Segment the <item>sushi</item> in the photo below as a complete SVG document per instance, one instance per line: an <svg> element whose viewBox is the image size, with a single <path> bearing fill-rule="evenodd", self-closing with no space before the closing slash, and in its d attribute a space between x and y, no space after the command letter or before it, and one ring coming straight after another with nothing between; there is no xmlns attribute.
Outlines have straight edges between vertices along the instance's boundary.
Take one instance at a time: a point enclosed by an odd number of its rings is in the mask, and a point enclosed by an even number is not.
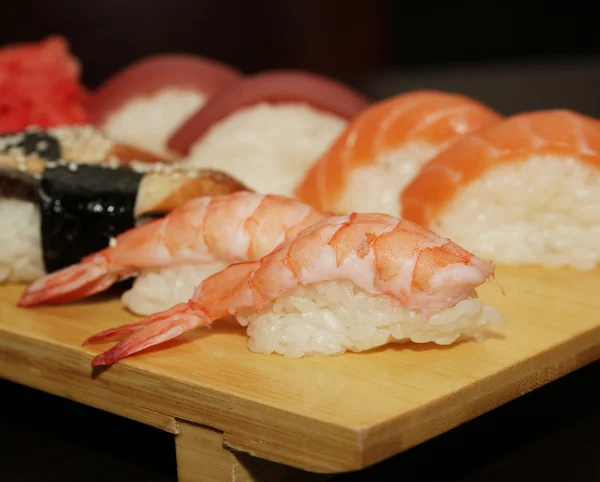
<svg viewBox="0 0 600 482"><path fill-rule="evenodd" d="M428 90L404 93L377 103L373 105L355 117L327 151L314 162L294 191L296 197L322 211L338 215L348 214L352 212L379 212L396 216L400 215L399 194L405 185L416 175L423 163L461 136L499 122L502 116L483 104L463 95Z"/></svg>
<svg viewBox="0 0 600 482"><path fill-rule="evenodd" d="M115 140L145 149L169 159L176 157L167 148L166 143L171 134L190 116L200 109L211 96L239 81L243 76L237 69L219 62L190 54L165 54L148 57L134 63L118 72L103 83L92 94L90 100L90 113L93 123Z"/></svg>
<svg viewBox="0 0 600 482"><path fill-rule="evenodd" d="M111 364L144 349L177 337L186 331L209 326L218 319L232 315L248 330L250 351L267 355L275 353L288 357L340 355L347 351L360 352L394 342L434 343L448 345L464 339L482 340L493 328L505 326L505 319L497 309L479 302L475 289L494 275L494 266L466 251L451 241L413 223L383 214L354 214L348 216L328 217L306 228L258 261L233 264L203 281L189 300L135 323L127 324L92 335L86 342L92 343L123 339L110 349L96 356L92 362L95 366Z"/></svg>
<svg viewBox="0 0 600 482"><path fill-rule="evenodd" d="M299 71L273 71L247 77L211 98L204 107L191 117L173 134L168 143L169 148L182 156L182 165L193 167L222 167L235 176L245 180L259 192L280 194L289 196L309 165L323 153L343 129L347 121L368 106L371 101L352 89L325 77Z"/></svg>
<svg viewBox="0 0 600 482"><path fill-rule="evenodd" d="M118 235L109 246L84 258L78 263L36 281L28 287L19 303L20 307L42 304L63 303L84 298L105 290L117 281L137 276L132 288L123 295L122 300L129 309L138 314L148 315L189 299L197 285L205 278L232 263L260 259L303 228L323 219L324 215L292 198L274 195L261 195L245 191L231 194L208 196L192 200L160 219L147 223Z"/></svg>
<svg viewBox="0 0 600 482"><path fill-rule="evenodd" d="M89 93L81 82L81 68L79 60L70 53L68 42L62 36L50 36L40 41L8 45L0 49L0 134L22 131L31 126L35 125L46 129L52 127L82 125L89 123L90 119L87 104L89 100Z"/></svg>
<svg viewBox="0 0 600 482"><path fill-rule="evenodd" d="M508 265L541 265L552 268L567 267L582 270L594 269L600 261L600 121L567 109L520 113L477 133L465 136L427 163L401 194L402 217L439 232L480 256Z"/></svg>
<svg viewBox="0 0 600 482"><path fill-rule="evenodd" d="M133 162L128 158L128 165L121 165L111 149L88 149L87 162L75 162L61 157L62 145L54 136L37 132L7 136L0 143L5 149L0 151L0 242L3 248L0 253L0 282L29 282L49 273L78 262L84 256L105 247L114 236L150 218L161 216L192 198L199 196L248 190L244 184L220 171L207 170L183 171L158 163ZM86 146L71 145L73 152L86 151ZM112 153L109 159L103 159L99 152Z"/></svg>

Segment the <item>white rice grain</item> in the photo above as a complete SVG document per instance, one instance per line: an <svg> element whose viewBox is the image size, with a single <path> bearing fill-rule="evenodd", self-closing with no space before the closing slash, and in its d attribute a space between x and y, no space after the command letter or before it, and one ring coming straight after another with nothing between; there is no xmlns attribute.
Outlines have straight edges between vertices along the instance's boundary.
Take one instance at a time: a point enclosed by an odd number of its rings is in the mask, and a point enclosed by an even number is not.
<svg viewBox="0 0 600 482"><path fill-rule="evenodd" d="M143 270L134 282L132 288L124 293L121 299L127 308L138 315L147 316L170 308L176 304L188 301L192 296L196 287L206 278L226 267L227 263L221 261L203 265L195 265L187 264L168 267Z"/></svg>
<svg viewBox="0 0 600 482"><path fill-rule="evenodd" d="M463 339L483 340L488 331L495 327L502 327L506 324L503 316L494 308L484 305L476 298L468 298L447 309L435 313L426 318L421 313L393 304L388 297L369 295L350 281L338 280L317 283L292 289L256 313L251 309L242 310L237 316L238 323L247 327L250 350L268 355L275 353L291 358L306 356L329 356L342 354L347 351L360 352L395 342L433 343L447 345Z"/></svg>
<svg viewBox="0 0 600 482"><path fill-rule="evenodd" d="M569 267L581 270L591 270L600 263L600 171L593 166L581 163L576 159L552 156L535 156L521 162L514 162L498 165L461 190L447 206L431 227L438 235L448 237L461 246L479 256L503 264L539 264L550 268Z"/></svg>
<svg viewBox="0 0 600 482"><path fill-rule="evenodd" d="M193 147L184 164L189 167L222 169L240 179L260 193L272 193L292 196L294 189L314 160L324 153L342 131L346 124L345 120L303 104L281 104L273 105L263 103L239 110L212 126L205 136Z"/></svg>
<svg viewBox="0 0 600 482"><path fill-rule="evenodd" d="M38 207L32 203L16 199L2 199L0 203L0 247L0 282L4 283L11 282L30 282L44 275L45 271L42 255L40 231L40 213Z"/></svg>
<svg viewBox="0 0 600 482"><path fill-rule="evenodd" d="M416 175L423 164L434 156L441 148L426 142L415 142L408 143L401 148L385 153L372 164L354 169L349 174L347 185L335 208L335 212L339 214L348 214L352 212L376 212L388 214L397 217L401 211L400 200L400 193L404 188Z"/></svg>
<svg viewBox="0 0 600 482"><path fill-rule="evenodd" d="M117 111L107 118L103 128L107 135L117 142L126 143L157 154L168 156L169 154L166 144L169 138L180 125L205 104L206 97L197 91L180 88L165 88L151 95L133 98Z"/></svg>

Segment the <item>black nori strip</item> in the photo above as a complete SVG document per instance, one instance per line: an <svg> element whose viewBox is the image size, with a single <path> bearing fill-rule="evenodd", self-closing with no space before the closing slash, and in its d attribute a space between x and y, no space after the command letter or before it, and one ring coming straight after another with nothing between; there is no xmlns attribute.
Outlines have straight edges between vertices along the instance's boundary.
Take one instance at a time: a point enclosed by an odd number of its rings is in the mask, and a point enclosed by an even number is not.
<svg viewBox="0 0 600 482"><path fill-rule="evenodd" d="M8 134L0 135L0 151L9 152L13 149L17 149L21 152L23 156L29 156L34 155L47 161L58 161L61 157L61 148L59 140L54 136L47 132L42 130L34 129L13 134Z"/></svg>
<svg viewBox="0 0 600 482"><path fill-rule="evenodd" d="M18 170L8 169L0 169L0 198L8 198L17 199L30 202L37 202L37 180L29 174Z"/></svg>
<svg viewBox="0 0 600 482"><path fill-rule="evenodd" d="M46 168L38 188L38 198L41 214L41 229L43 254L46 271L49 273L78 262L85 256L107 247L111 238L135 226L134 210L137 193L143 174L124 167L113 168L87 164L78 164L76 170L71 170L68 165L60 165Z"/></svg>

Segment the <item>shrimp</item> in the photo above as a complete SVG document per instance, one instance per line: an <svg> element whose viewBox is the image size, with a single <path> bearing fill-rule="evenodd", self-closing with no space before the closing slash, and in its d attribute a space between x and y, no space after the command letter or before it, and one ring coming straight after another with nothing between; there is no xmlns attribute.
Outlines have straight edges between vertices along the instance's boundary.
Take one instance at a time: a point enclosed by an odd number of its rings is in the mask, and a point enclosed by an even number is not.
<svg viewBox="0 0 600 482"><path fill-rule="evenodd" d="M229 266L206 279L197 287L191 299L137 322L110 329L91 336L84 343L105 342L125 337L109 350L96 356L92 362L94 366L112 364L136 352L176 337L187 331L209 326L218 319L239 314L241 309L253 309L257 312L286 292L297 287L325 281L349 280L371 295L384 295L396 304L425 314L450 307L473 295L474 288L493 276L494 266L466 251L451 241L413 223L383 214L354 214L326 218L306 228L258 261L237 263Z"/></svg>
<svg viewBox="0 0 600 482"><path fill-rule="evenodd" d="M262 195L245 191L232 194L202 197L193 199L164 217L134 228L114 238L111 246L84 258L81 262L43 277L30 284L17 304L23 308L44 303L51 304L65 303L84 298L105 290L115 283L138 275L142 269L154 267L165 267L187 263L206 264L221 260L231 263L257 260L303 228L323 219L325 215L294 199L276 195Z"/></svg>

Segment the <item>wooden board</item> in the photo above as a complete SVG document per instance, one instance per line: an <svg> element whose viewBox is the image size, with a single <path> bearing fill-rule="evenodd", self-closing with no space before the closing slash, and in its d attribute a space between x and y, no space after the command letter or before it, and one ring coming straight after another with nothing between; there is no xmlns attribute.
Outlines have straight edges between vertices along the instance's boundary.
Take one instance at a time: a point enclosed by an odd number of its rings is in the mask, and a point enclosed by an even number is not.
<svg viewBox="0 0 600 482"><path fill-rule="evenodd" d="M331 473L359 469L386 458L437 435L600 357L600 285L599 272L579 273L568 270L546 270L539 268L499 268L496 274L506 293L505 297L493 283L479 290L482 300L500 308L509 322L503 337L491 338L482 343L469 342L446 348L409 344L389 346L372 352L325 359L292 359L254 354L247 349L244 331L227 326L187 334L163 347L152 349L99 372L92 372L91 357L110 345L81 346L81 342L95 332L133 319L115 299L25 310L14 306L23 287L0 288L0 376L177 433L179 419L224 431L224 443L234 449L314 472Z"/></svg>

